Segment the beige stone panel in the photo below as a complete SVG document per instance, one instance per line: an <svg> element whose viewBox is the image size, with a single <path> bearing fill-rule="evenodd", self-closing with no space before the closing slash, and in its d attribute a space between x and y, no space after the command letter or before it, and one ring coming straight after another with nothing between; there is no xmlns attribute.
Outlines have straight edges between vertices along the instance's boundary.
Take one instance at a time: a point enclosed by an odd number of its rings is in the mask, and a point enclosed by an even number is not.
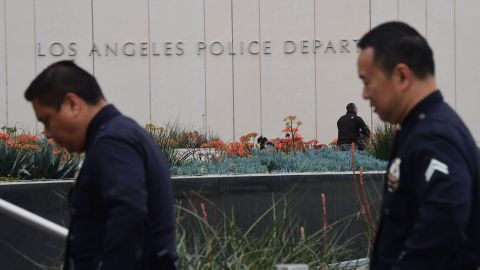
<svg viewBox="0 0 480 270"><path fill-rule="evenodd" d="M13 126L28 132L35 132L36 128L36 120L31 104L24 99L23 95L25 90L36 74L35 65L35 40L34 1L29 1L5 0L6 41L7 61L7 83L8 125Z"/></svg>
<svg viewBox="0 0 480 270"><path fill-rule="evenodd" d="M91 2L87 1L63 0L50 0L46 1L35 1L36 6L35 10L36 47L36 69L38 74L50 64L62 60L73 60L80 66L89 72L93 72L93 61L89 54L92 42L92 11Z"/></svg>
<svg viewBox="0 0 480 270"><path fill-rule="evenodd" d="M371 0L371 28L383 23L390 21L397 21L399 16L398 12L398 8L399 0Z"/></svg>
<svg viewBox="0 0 480 270"><path fill-rule="evenodd" d="M480 18L478 14L480 10L480 1L474 0L455 1L455 26L456 46L455 50L456 54L456 68L457 110L469 128L478 143L480 143L480 123L479 119L480 111L480 85L478 81L480 74L479 64L480 62L480 51L478 45L480 42L480 34L477 30L480 25Z"/></svg>
<svg viewBox="0 0 480 270"><path fill-rule="evenodd" d="M35 27L36 43L35 47L36 69L36 73L38 74L49 65L60 60L73 60L80 66L92 74L93 70L93 61L89 54L92 41L92 11L90 2L69 0L51 0L47 1L35 1ZM37 130L42 131L44 126L40 123L37 123ZM82 17L77 15L82 13Z"/></svg>
<svg viewBox="0 0 480 270"><path fill-rule="evenodd" d="M6 89L7 83L6 78L7 56L6 52L5 19L5 0L0 2L0 127L1 127L7 124L7 94Z"/></svg>
<svg viewBox="0 0 480 270"><path fill-rule="evenodd" d="M316 0L316 37L322 40L324 44L316 55L317 110L318 120L317 120L319 139L321 143L330 143L332 139L337 138L337 119L346 112L346 105L351 102L357 103L358 115L364 119L367 124L371 124L371 111L368 102L362 99L362 85L357 74L357 60L358 54L354 40L358 39L369 30L369 0L360 1L338 0ZM342 48L341 44L342 40L348 40L348 51ZM334 50L328 48L328 43L331 39ZM348 20L342 20L338 18L348 18Z"/></svg>
<svg viewBox="0 0 480 270"><path fill-rule="evenodd" d="M371 29L380 24L391 21L398 21L399 15L399 0L372 0L371 3L371 15L370 13ZM377 114L372 111L371 114L371 119L370 128L373 129L378 126L382 125L382 122Z"/></svg>
<svg viewBox="0 0 480 270"><path fill-rule="evenodd" d="M240 136L244 135L250 132L255 132L262 135L261 120L261 91L260 70L262 54L254 54L248 53L249 44L257 44L252 42L262 42L260 39L259 16L259 0L233 0L233 39L234 49L231 53L235 53L233 60L234 68L234 75L233 79L234 83L234 127L235 139L238 140ZM268 40L265 44L269 46ZM258 47L255 47L254 53Z"/></svg>
<svg viewBox="0 0 480 270"><path fill-rule="evenodd" d="M148 0L137 1L121 0L93 1L93 8L94 42L97 47L98 51L93 53L94 60L94 72L109 102L113 103L120 111L136 120L142 125L150 121L150 101L148 53L141 50L142 42L148 43L149 39L148 30ZM115 42L118 46L117 57L110 50L107 57L106 43L115 48Z"/></svg>
<svg viewBox="0 0 480 270"><path fill-rule="evenodd" d="M282 131L284 124L282 120L289 115L295 115L303 124L300 128L301 134L307 141L316 137L315 97L315 65L312 45L314 37L314 1L266 0L261 2L260 10L261 16L260 24L261 28L261 40L271 40L271 55L263 55L261 71L262 75L262 116L263 134L269 138L284 137ZM284 42L293 42L287 44L287 50L290 54L285 53ZM302 50L301 41L305 41L306 48ZM295 43L295 51L291 45Z"/></svg>
<svg viewBox="0 0 480 270"><path fill-rule="evenodd" d="M233 72L232 74L233 67L232 56L228 54L227 42L232 40L231 2L222 0L205 0L205 42L208 48L201 53L206 55L205 63L206 85L206 125L207 129L219 135L225 140L233 140L234 136L233 129ZM223 47L223 53L220 45L221 43ZM215 45L211 46L216 41Z"/></svg>
<svg viewBox="0 0 480 270"><path fill-rule="evenodd" d="M416 29L420 33L424 36L426 35L426 23L427 19L426 16L426 12L427 0L399 0L398 9L399 17L398 15L399 20L407 23Z"/></svg>
<svg viewBox="0 0 480 270"><path fill-rule="evenodd" d="M435 68L435 75L438 87L441 91L447 103L448 103L454 108L456 107L455 92L455 32L454 2L450 0L427 0L427 19L426 36L429 43L432 48L434 54Z"/></svg>
<svg viewBox="0 0 480 270"><path fill-rule="evenodd" d="M159 1L150 1L150 41L156 44L155 55L150 57L151 71L151 84L152 122L159 124L172 123L176 121L180 126L197 130L203 130L204 126L205 106L205 55L198 55L196 47L199 42L204 40L204 28L203 1L175 0L163 0Z"/></svg>

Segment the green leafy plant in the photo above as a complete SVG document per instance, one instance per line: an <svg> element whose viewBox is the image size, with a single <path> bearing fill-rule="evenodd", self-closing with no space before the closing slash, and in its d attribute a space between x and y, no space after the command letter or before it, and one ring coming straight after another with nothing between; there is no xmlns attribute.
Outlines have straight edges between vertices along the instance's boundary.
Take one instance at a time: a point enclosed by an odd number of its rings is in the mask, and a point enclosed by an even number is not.
<svg viewBox="0 0 480 270"><path fill-rule="evenodd" d="M351 171L351 156L349 151L336 151L325 147L318 149L312 149L301 152L286 153L274 149L266 151L260 150L253 151L252 155L248 157L226 157L220 162L192 160L190 163L179 166L171 166L171 171L172 175L198 175L221 174L247 174L270 173L309 172L326 172ZM355 169L358 171L361 165L365 171L376 171L385 170L387 163L384 161L376 159L367 152L363 151L357 151Z"/></svg>
<svg viewBox="0 0 480 270"><path fill-rule="evenodd" d="M276 200L272 200L272 205L262 213L251 223L241 226L237 220L233 209L228 213L200 195L195 193L185 204L175 204L176 222L176 246L182 268L187 270L248 269L272 269L276 264L305 263L309 265L310 269L346 269L338 267L338 262L354 259L354 251L349 247L358 236L346 240L342 237L355 218L354 214L327 225L327 210L325 194L321 194L322 204L318 212L322 217L323 221L321 227L307 230L293 212L294 206L288 199L288 193ZM63 257L53 258L51 263L45 264L40 263L16 248L14 244L0 241L4 245L35 267L39 269L48 269L57 270L62 268ZM65 199L63 193L60 198Z"/></svg>
<svg viewBox="0 0 480 270"><path fill-rule="evenodd" d="M37 179L45 177L51 179L59 179L72 178L78 167L78 164L81 157L79 154L70 153L63 149L58 149L53 144L44 143L43 144L39 151L34 151L31 156L32 164L29 169L30 178Z"/></svg>
<svg viewBox="0 0 480 270"><path fill-rule="evenodd" d="M43 178L52 179L61 179L73 177L78 165L81 155L70 153L56 145L54 141L43 138L39 138L35 135L23 134L17 135L13 132L8 133L0 133L0 176L2 180L15 179L39 179Z"/></svg>
<svg viewBox="0 0 480 270"><path fill-rule="evenodd" d="M367 250L371 251L373 247L377 228L378 220L379 215L377 206L379 203L381 198L381 194L379 190L374 185L367 189L366 186L368 182L364 181L363 169L360 165L358 177L356 171L356 159L357 155L356 154L355 147L352 143L351 154L351 164L354 187L356 195L358 211L358 215L361 219L363 225L368 247ZM374 193L367 191L370 190L376 191Z"/></svg>
<svg viewBox="0 0 480 270"><path fill-rule="evenodd" d="M189 207L177 205L177 231L178 237L177 248L183 269L272 269L276 264L289 263L307 263L313 269L326 269L328 265L350 257L349 242L340 241L341 236L351 221L351 216L332 224L323 226L316 231L306 232L303 226L299 223L294 214L289 212L290 208L285 195L279 200L273 202L271 207L262 214L250 225L245 228L239 226L233 212L229 215L209 201L202 199L206 204L202 202L196 207L192 202ZM209 220L209 215L218 216L223 220L219 226L212 225ZM206 208L214 210L208 213ZM195 226L195 230L190 229Z"/></svg>
<svg viewBox="0 0 480 270"><path fill-rule="evenodd" d="M193 157L198 150L197 148L187 148L183 151L179 151L178 143L176 139L179 135L179 129L178 124L174 123L172 124L168 124L164 127L159 127L152 124L147 124L145 127L146 131L151 135L154 140L158 145L163 152L167 161L170 166L181 166L191 161Z"/></svg>
<svg viewBox="0 0 480 270"><path fill-rule="evenodd" d="M31 155L28 151L20 149L8 147L6 143L0 143L0 176L5 179L16 178L23 178L29 176L28 168L31 162L29 156Z"/></svg>
<svg viewBox="0 0 480 270"><path fill-rule="evenodd" d="M366 149L370 154L378 159L384 160L388 160L390 155L391 150L393 146L393 142L397 128L397 126L392 124L386 123L377 124L374 128L372 135L368 143Z"/></svg>

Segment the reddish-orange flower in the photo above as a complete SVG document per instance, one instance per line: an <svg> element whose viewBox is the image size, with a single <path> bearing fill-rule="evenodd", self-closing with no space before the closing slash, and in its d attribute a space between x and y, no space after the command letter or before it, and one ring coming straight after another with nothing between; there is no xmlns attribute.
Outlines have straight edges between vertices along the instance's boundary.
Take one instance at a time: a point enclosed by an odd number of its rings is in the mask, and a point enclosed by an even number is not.
<svg viewBox="0 0 480 270"><path fill-rule="evenodd" d="M214 140L216 141L211 141L203 144L202 143L201 148L208 148L221 149L225 147L225 143L223 141L219 140Z"/></svg>
<svg viewBox="0 0 480 270"><path fill-rule="evenodd" d="M250 142L248 141L255 139L253 138L257 137L258 133L254 132L251 132L247 134L240 137L240 142L245 143Z"/></svg>
<svg viewBox="0 0 480 270"><path fill-rule="evenodd" d="M32 144L18 144L14 146L20 149L27 150L34 150L32 151L40 150L40 147L38 145Z"/></svg>
<svg viewBox="0 0 480 270"><path fill-rule="evenodd" d="M227 146L226 152L229 157L236 156L245 157L243 156L248 156L252 153L246 148L245 144L243 144L239 142L231 142L233 143L229 143Z"/></svg>
<svg viewBox="0 0 480 270"><path fill-rule="evenodd" d="M10 134L6 133L0 132L0 140L7 140L11 139L11 138Z"/></svg>
<svg viewBox="0 0 480 270"><path fill-rule="evenodd" d="M240 142L245 143L243 142L248 142L250 138L245 135L240 137Z"/></svg>
<svg viewBox="0 0 480 270"><path fill-rule="evenodd" d="M17 137L17 141L20 143L27 143L36 142L38 141L38 137L36 135L22 134Z"/></svg>
<svg viewBox="0 0 480 270"><path fill-rule="evenodd" d="M298 128L292 127L285 127L282 131L282 132L287 133L294 133L298 131Z"/></svg>
<svg viewBox="0 0 480 270"><path fill-rule="evenodd" d="M7 148L8 147L14 147L15 146L15 142L12 140L10 139L6 141Z"/></svg>
<svg viewBox="0 0 480 270"><path fill-rule="evenodd" d="M295 121L296 117L297 116L291 115L287 116L285 119L284 117L284 121L293 121L291 122Z"/></svg>

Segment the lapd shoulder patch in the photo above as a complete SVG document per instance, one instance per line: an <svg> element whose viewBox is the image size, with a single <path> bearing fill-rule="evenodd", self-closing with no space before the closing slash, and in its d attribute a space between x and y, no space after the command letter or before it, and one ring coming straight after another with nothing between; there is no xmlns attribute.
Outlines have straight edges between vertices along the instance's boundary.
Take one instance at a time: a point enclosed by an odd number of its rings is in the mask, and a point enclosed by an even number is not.
<svg viewBox="0 0 480 270"><path fill-rule="evenodd" d="M395 158L392 162L389 169L387 179L387 190L392 193L396 191L399 185L400 177L400 169L401 159L399 158Z"/></svg>

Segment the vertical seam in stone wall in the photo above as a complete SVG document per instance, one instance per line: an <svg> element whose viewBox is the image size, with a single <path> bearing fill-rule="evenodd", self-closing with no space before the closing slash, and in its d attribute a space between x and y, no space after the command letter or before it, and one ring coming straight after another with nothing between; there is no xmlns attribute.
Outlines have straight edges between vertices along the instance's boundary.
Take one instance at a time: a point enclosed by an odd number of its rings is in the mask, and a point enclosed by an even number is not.
<svg viewBox="0 0 480 270"><path fill-rule="evenodd" d="M372 28L372 3L371 5L372 0L369 0L369 30L373 29ZM373 133L373 116L374 112L372 107L370 105L370 129ZM359 47L355 48L358 49L358 48Z"/></svg>
<svg viewBox="0 0 480 270"><path fill-rule="evenodd" d="M36 77L37 73L37 60L36 53L37 35L36 14L36 7L37 1L35 0L33 0L33 17L34 21L33 25L34 35L34 42L33 46L34 54L33 53L34 61L34 74ZM35 121L35 132L39 131L38 130L38 121Z"/></svg>
<svg viewBox="0 0 480 270"><path fill-rule="evenodd" d="M207 63L206 59L207 59L206 55L206 51L205 50L204 57L204 104L205 106L204 111L204 115L203 119L204 123L204 131L206 135L207 133L208 124L207 113ZM205 44L207 44L206 35L206 13L205 0L203 0L203 23L204 37L203 37Z"/></svg>
<svg viewBox="0 0 480 270"><path fill-rule="evenodd" d="M369 0L369 30L373 29L372 28L372 7L371 0Z"/></svg>
<svg viewBox="0 0 480 270"><path fill-rule="evenodd" d="M7 14L6 9L7 9L6 4L6 0L4 0L4 28L5 48L5 105L6 121L5 125L8 125L9 120L8 105L8 66L7 39L7 20L6 18Z"/></svg>
<svg viewBox="0 0 480 270"><path fill-rule="evenodd" d="M263 135L263 109L262 90L262 54L259 54L259 87L260 115L260 135L264 136ZM261 0L258 0L258 20L259 40L260 44L262 43L261 28Z"/></svg>
<svg viewBox="0 0 480 270"><path fill-rule="evenodd" d="M149 102L148 100L149 108L149 122L152 123L152 96L151 77L151 37L150 18L150 0L147 0L147 15L148 23L147 21L148 27L148 45L150 49L149 48L148 59L148 80L149 86L148 84L149 90Z"/></svg>
<svg viewBox="0 0 480 270"><path fill-rule="evenodd" d="M428 41L428 0L425 0L425 37Z"/></svg>
<svg viewBox="0 0 480 270"><path fill-rule="evenodd" d="M34 73L36 76L37 72L37 60L36 53L37 35L36 17L36 0L33 0L33 15L34 23L33 27L34 33L34 47L33 45L34 53Z"/></svg>
<svg viewBox="0 0 480 270"><path fill-rule="evenodd" d="M235 83L234 62L234 56L232 52L231 58L232 62L231 64L232 70L231 69L232 77L232 130L233 134L232 139L234 142L236 137L235 126ZM232 49L233 51L234 37L234 20L233 15L234 17L233 8L233 0L230 1L231 7L230 5L231 17L231 35Z"/></svg>
<svg viewBox="0 0 480 270"><path fill-rule="evenodd" d="M95 0L91 0L91 18L92 36L92 42L91 46L93 46L95 44L94 33L94 8L93 1ZM94 77L95 75L95 54L92 54L92 73Z"/></svg>
<svg viewBox="0 0 480 270"><path fill-rule="evenodd" d="M317 54L315 53L313 54L314 58L314 87L315 107L315 139L319 140L318 139L318 117L317 90L318 92L317 85ZM313 45L315 49L316 37L316 0L313 0L313 41L314 39Z"/></svg>
<svg viewBox="0 0 480 270"><path fill-rule="evenodd" d="M397 21L400 21L400 0L397 0Z"/></svg>
<svg viewBox="0 0 480 270"><path fill-rule="evenodd" d="M454 0L453 22L454 24L453 32L454 36L454 81L454 102L455 110L458 111L457 102L457 46L456 29L456 1Z"/></svg>

